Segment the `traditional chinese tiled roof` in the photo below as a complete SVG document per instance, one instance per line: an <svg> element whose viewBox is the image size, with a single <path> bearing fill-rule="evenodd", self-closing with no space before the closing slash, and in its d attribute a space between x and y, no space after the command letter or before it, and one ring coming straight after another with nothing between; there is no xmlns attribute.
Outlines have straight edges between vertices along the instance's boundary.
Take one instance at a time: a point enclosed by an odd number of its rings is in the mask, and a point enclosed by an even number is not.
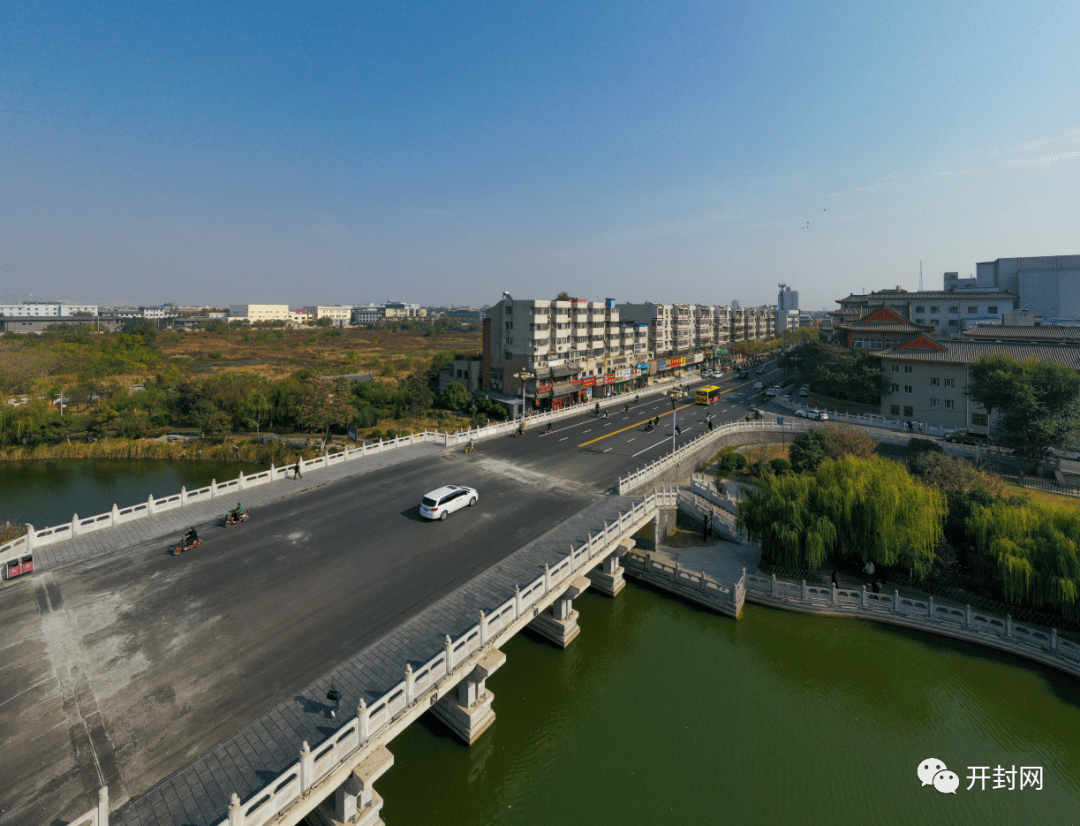
<svg viewBox="0 0 1080 826"><path fill-rule="evenodd" d="M1008 355L1018 360L1039 359L1080 370L1080 346L1035 345L1023 343L982 342L932 339L926 336L920 336L906 344L886 350L870 351L872 355L889 360L916 361L961 364L970 364L985 355Z"/></svg>

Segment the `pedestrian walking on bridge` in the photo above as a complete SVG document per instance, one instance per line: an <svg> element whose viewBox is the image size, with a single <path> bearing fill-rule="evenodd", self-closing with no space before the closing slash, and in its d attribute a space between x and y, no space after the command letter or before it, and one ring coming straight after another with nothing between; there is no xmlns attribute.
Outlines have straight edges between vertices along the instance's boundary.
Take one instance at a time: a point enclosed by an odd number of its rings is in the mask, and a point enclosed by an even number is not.
<svg viewBox="0 0 1080 826"><path fill-rule="evenodd" d="M295 481L302 478L301 471L301 459L298 457L293 469L294 473L293 477Z"/></svg>

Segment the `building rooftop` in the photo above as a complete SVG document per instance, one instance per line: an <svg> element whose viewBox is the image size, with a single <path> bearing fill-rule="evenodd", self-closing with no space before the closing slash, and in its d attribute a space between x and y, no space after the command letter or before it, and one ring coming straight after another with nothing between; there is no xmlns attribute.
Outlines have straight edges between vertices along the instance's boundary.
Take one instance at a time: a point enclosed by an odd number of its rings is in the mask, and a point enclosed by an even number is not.
<svg viewBox="0 0 1080 826"><path fill-rule="evenodd" d="M906 344L883 351L870 351L872 355L885 359L960 364L971 364L984 355L1008 355L1018 360L1037 359L1080 370L1080 346L1074 347L1052 346L1023 343L1008 343L935 339L924 335Z"/></svg>
<svg viewBox="0 0 1080 826"><path fill-rule="evenodd" d="M976 325L962 331L962 338L968 340L1014 342L1024 341L1049 343L1054 342L1061 342L1065 343L1080 342L1080 327L1048 326L1013 326L991 325Z"/></svg>

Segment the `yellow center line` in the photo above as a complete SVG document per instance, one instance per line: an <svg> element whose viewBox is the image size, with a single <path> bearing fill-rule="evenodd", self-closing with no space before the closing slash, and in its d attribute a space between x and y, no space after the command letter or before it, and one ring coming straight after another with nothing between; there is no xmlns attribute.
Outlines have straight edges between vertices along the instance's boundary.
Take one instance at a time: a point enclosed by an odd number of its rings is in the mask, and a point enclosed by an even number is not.
<svg viewBox="0 0 1080 826"><path fill-rule="evenodd" d="M658 416L652 416L647 419L603 435L594 439L578 445L579 448L587 446L623 432L633 429L650 421ZM695 406L696 401L675 409L676 411L686 409L684 408ZM725 390L721 391L720 395L727 393L739 388L739 386L734 386ZM667 414L666 412L658 415L661 418Z"/></svg>

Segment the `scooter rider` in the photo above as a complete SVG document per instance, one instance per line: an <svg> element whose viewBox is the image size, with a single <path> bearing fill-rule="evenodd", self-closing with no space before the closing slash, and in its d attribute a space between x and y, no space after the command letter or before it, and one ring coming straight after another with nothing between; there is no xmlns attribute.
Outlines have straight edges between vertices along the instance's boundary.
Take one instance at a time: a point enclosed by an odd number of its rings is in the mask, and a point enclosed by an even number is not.
<svg viewBox="0 0 1080 826"><path fill-rule="evenodd" d="M182 546L186 548L194 545L198 540L198 535L194 526L192 526L182 540Z"/></svg>
<svg viewBox="0 0 1080 826"><path fill-rule="evenodd" d="M598 402L597 402L594 407L594 415L599 416L600 414L600 406Z"/></svg>
<svg viewBox="0 0 1080 826"><path fill-rule="evenodd" d="M241 503L238 502L236 508L230 515L231 521L235 523L240 521L245 515L245 511Z"/></svg>

